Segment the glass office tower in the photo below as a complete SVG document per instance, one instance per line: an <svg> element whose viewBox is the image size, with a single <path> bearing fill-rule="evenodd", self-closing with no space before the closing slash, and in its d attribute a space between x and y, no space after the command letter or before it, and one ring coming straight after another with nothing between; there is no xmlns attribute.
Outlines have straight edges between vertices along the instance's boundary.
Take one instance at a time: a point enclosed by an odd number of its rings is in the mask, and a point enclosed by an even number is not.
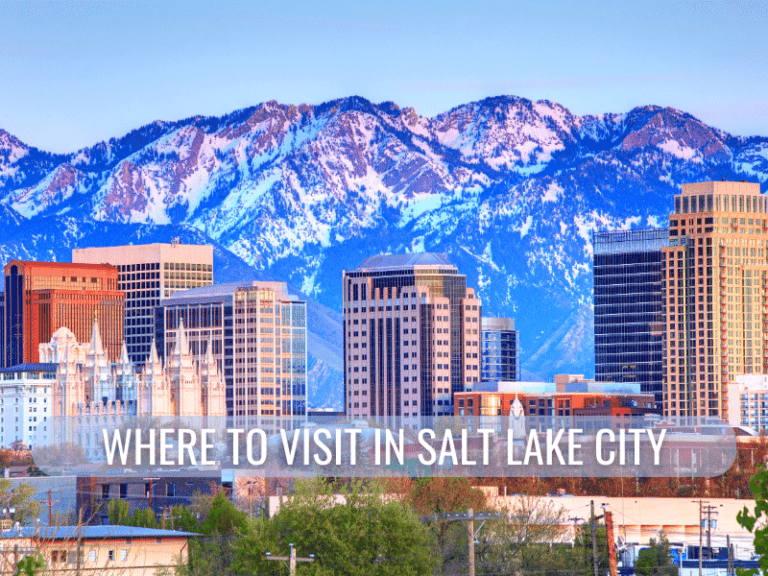
<svg viewBox="0 0 768 576"><path fill-rule="evenodd" d="M654 394L657 407L661 408L663 401L663 328L664 322L662 306L662 248L669 245L669 228L650 229L598 232L593 235L594 257L594 335L596 380L606 382L628 382L640 384L642 392Z"/></svg>

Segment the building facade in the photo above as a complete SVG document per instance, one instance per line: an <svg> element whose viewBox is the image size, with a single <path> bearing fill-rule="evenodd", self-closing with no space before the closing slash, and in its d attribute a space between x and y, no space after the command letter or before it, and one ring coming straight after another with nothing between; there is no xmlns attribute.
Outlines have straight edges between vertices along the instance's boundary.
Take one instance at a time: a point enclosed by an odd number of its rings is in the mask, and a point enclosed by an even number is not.
<svg viewBox="0 0 768 576"><path fill-rule="evenodd" d="M281 282L249 282L218 285L181 292L161 301L157 317L158 352L168 356L178 342L178 326L182 323L187 329L188 344L193 358L202 358L211 353L226 384L226 403L228 415L268 429L291 428L306 422L307 380L307 321L306 302L288 294L286 284Z"/></svg>
<svg viewBox="0 0 768 576"><path fill-rule="evenodd" d="M105 348L112 357L119 356L123 340L124 293L118 289L118 269L108 264L75 264L51 262L34 262L13 260L4 267L5 293L3 311L4 367L38 362L38 345L47 342L60 326L68 326L79 340L86 341L90 333L94 318L99 317Z"/></svg>
<svg viewBox="0 0 768 576"><path fill-rule="evenodd" d="M507 418L513 410L515 402L519 402L522 413L531 418L528 424L542 430L578 426L586 432L593 432L602 427L615 429L620 427L629 428L633 426L633 419L650 415L659 416L660 410L655 407L654 395L641 393L638 384L602 383L575 380L558 383L524 382L504 382L482 383L472 390L457 394L455 400L454 416L467 417L468 424L480 428L506 429L508 425Z"/></svg>
<svg viewBox="0 0 768 576"><path fill-rule="evenodd" d="M515 381L520 379L520 349L519 332L515 330L515 324L514 319L504 318L481 318L482 337L481 344L482 349L481 376L482 381L502 380L507 381Z"/></svg>
<svg viewBox="0 0 768 576"><path fill-rule="evenodd" d="M481 305L472 288L467 288L465 276L443 254L422 253L367 257L355 270L343 272L343 308L345 405L347 414L353 417L379 416L400 417L406 425L418 426L419 418L453 414L453 395L480 379Z"/></svg>
<svg viewBox="0 0 768 576"><path fill-rule="evenodd" d="M108 263L119 269L119 289L125 292L125 310L124 337L131 362L142 363L147 359L154 336L154 313L162 298L167 298L180 291L213 284L213 247L209 245L185 245L177 243L167 244L155 244L73 249L72 262L93 264Z"/></svg>
<svg viewBox="0 0 768 576"><path fill-rule="evenodd" d="M39 355L43 362L0 369L0 445L9 447L18 442L29 448L72 441L82 447L86 456L97 458L103 449L102 429L114 430L133 417L198 417L194 425L198 426L208 418L217 424L226 414L224 385L211 355L196 363L189 352L183 330L179 344L163 364L152 347L150 359L139 372L129 360L124 345L120 358L113 361L109 358L102 341L98 321L93 321L90 342L80 343L72 331L65 327L58 328L48 343L39 345Z"/></svg>
<svg viewBox="0 0 768 576"><path fill-rule="evenodd" d="M594 256L593 262L595 374L597 381L639 383L643 392L653 394L658 407L663 406L663 336L664 322L662 306L662 248L669 246L669 230L665 228L600 232L593 235Z"/></svg>
<svg viewBox="0 0 768 576"><path fill-rule="evenodd" d="M763 332L768 320L764 299L768 296L768 269L766 247L768 240L768 206L758 184L743 182L704 182L682 185L682 193L674 197L674 212L669 216L670 246L662 248L664 272L663 307L665 318L664 363L664 412L672 416L712 416L728 418L728 384L739 374L757 374L768 372L768 340Z"/></svg>
<svg viewBox="0 0 768 576"><path fill-rule="evenodd" d="M46 421L52 414L51 390L56 377L56 365L49 363L30 363L7 368L0 368L0 446L8 448L21 444L24 448L29 449L38 444L38 426L41 434L45 433L47 425Z"/></svg>
<svg viewBox="0 0 768 576"><path fill-rule="evenodd" d="M748 428L755 434L760 434L768 432L768 374L752 374L750 375L737 375L734 381L728 383L728 421L731 426Z"/></svg>

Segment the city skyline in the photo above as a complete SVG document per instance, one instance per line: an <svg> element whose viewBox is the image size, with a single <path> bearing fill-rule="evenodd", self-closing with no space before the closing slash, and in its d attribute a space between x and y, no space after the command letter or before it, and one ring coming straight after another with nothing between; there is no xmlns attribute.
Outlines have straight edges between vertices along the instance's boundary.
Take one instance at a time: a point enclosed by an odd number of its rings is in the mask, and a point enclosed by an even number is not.
<svg viewBox="0 0 768 576"><path fill-rule="evenodd" d="M398 2L388 7L344 2L320 5L300 1L260 6L234 0L223 7L176 2L150 6L132 3L70 1L58 3L6 3L0 30L0 76L5 79L0 101L0 127L30 145L53 152L73 152L157 120L172 121L195 115L219 115L274 99L285 104L316 104L357 94L376 102L393 101L428 118L464 103L502 94L555 101L577 114L624 113L639 105L671 106L690 113L712 125L738 135L768 134L768 105L764 92L768 69L760 55L768 50L761 28L766 9L761 2L668 3L649 9L644 2L577 4L554 2L537 5L482 2L471 5ZM56 88L38 91L41 84Z"/></svg>

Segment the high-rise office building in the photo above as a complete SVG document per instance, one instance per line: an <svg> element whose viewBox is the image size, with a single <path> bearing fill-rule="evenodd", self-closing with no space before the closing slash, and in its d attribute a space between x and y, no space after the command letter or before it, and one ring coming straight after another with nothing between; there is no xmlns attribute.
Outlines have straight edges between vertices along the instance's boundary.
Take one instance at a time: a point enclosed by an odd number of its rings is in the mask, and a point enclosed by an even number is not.
<svg viewBox="0 0 768 576"><path fill-rule="evenodd" d="M119 269L119 288L125 292L125 341L131 362L144 362L149 355L151 343L155 331L154 322L155 307L159 305L160 299L169 297L176 292L213 284L213 247L209 245L187 245L176 243L166 244L156 244L73 249L72 260L78 263L110 263Z"/></svg>
<svg viewBox="0 0 768 576"><path fill-rule="evenodd" d="M343 272L343 306L345 404L347 415L401 417L406 425L418 425L420 416L453 415L453 394L464 390L467 384L480 381L481 302L466 284L466 278L443 254L421 253L374 256L366 258L355 270Z"/></svg>
<svg viewBox="0 0 768 576"><path fill-rule="evenodd" d="M515 324L514 319L506 318L485 318L481 318L482 337L482 348L481 381L516 381L520 378L519 332L515 330Z"/></svg>
<svg viewBox="0 0 768 576"><path fill-rule="evenodd" d="M286 284L281 282L245 282L216 285L184 291L162 300L157 312L157 351L168 358L176 345L180 327L185 326L187 345L196 361L207 357L209 343L212 348L212 354L226 385L227 415L248 420L266 429L291 428L306 421L307 380L307 343L306 302L288 294Z"/></svg>
<svg viewBox="0 0 768 576"><path fill-rule="evenodd" d="M768 371L768 341L763 330L768 326L765 304L768 293L768 267L766 256L768 237L768 203L760 191L760 185L746 182L704 182L682 185L682 193L674 197L674 213L669 216L670 246L662 249L664 270L663 301L666 324L664 364L664 413L674 416L728 416L727 384L738 374L760 374Z"/></svg>
<svg viewBox="0 0 768 576"><path fill-rule="evenodd" d="M662 248L669 245L669 228L598 232L593 235L594 256L593 261L595 375L597 382L639 383L643 393L654 394L657 406L661 409L663 402L663 337L664 321L662 307Z"/></svg>
<svg viewBox="0 0 768 576"><path fill-rule="evenodd" d="M55 331L62 326L68 326L78 339L89 339L94 317L99 319L105 348L114 358L119 355L123 339L124 293L118 289L118 269L108 264L78 264L13 260L4 267L5 294L3 310L4 366L8 367L24 363L38 363L38 347L40 343L48 342Z"/></svg>

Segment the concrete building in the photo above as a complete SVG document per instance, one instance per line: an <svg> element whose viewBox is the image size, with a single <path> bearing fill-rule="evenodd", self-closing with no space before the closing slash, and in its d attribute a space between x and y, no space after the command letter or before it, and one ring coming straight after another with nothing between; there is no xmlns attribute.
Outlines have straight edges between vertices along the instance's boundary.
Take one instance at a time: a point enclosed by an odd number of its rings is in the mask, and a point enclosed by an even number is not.
<svg viewBox="0 0 768 576"><path fill-rule="evenodd" d="M705 182L683 185L681 194L674 196L674 213L669 216L670 246L662 248L664 272L663 301L665 321L664 362L664 413L673 416L711 416L728 418L728 384L738 374L756 374L768 372L768 340L763 331L767 318L764 300L768 295L768 269L766 247L768 240L768 206L758 184L743 182Z"/></svg>
<svg viewBox="0 0 768 576"><path fill-rule="evenodd" d="M158 352L168 357L178 342L178 326L182 323L187 329L188 344L193 358L200 360L211 354L226 383L226 405L228 415L268 429L291 428L306 422L307 378L307 331L306 302L288 294L286 284L281 282L247 282L215 285L181 292L161 301L156 323Z"/></svg>
<svg viewBox="0 0 768 576"><path fill-rule="evenodd" d="M374 256L366 258L355 270L343 272L344 367L346 410L351 417L381 416L400 417L405 425L417 426L421 417L453 414L453 395L464 390L466 385L479 381L481 362L480 352L482 307L472 288L466 287L466 278L443 254L421 253Z"/></svg>
<svg viewBox="0 0 768 576"><path fill-rule="evenodd" d="M88 338L95 317L99 318L102 328L103 341L108 353L114 357L119 355L123 339L124 293L118 289L118 269L108 264L77 264L12 260L4 268L5 290L3 312L4 357L2 365L7 367L25 363L38 363L38 347L40 343L47 342L55 331L62 326L68 326L78 338L84 341Z"/></svg>
<svg viewBox="0 0 768 576"><path fill-rule="evenodd" d="M136 363L144 362L149 355L151 343L154 337L154 312L161 298L167 298L180 291L213 284L213 247L209 245L185 245L177 243L167 244L153 244L73 249L72 261L76 263L107 263L117 267L119 271L119 289L126 293L124 333L129 359Z"/></svg>
<svg viewBox="0 0 768 576"><path fill-rule="evenodd" d="M661 409L663 402L663 335L662 286L662 248L669 245L669 230L665 228L600 232L593 234L594 257L593 262L595 373L597 380L608 382L626 382L639 383L643 392L654 394L657 405Z"/></svg>
<svg viewBox="0 0 768 576"><path fill-rule="evenodd" d="M731 426L747 428L754 434L768 432L768 375L762 374L751 374L749 375L736 375L735 381L728 383L728 421Z"/></svg>
<svg viewBox="0 0 768 576"><path fill-rule="evenodd" d="M52 415L51 390L56 377L56 365L49 363L27 363L8 368L0 368L0 447L9 448L20 442L25 448L29 449L38 444L38 426L42 435L47 431L46 419Z"/></svg>
<svg viewBox="0 0 768 576"><path fill-rule="evenodd" d="M482 338L481 343L481 380L486 381L502 380L513 381L520 379L520 341L519 332L515 330L515 324L514 319L506 318L484 318L481 321Z"/></svg>

